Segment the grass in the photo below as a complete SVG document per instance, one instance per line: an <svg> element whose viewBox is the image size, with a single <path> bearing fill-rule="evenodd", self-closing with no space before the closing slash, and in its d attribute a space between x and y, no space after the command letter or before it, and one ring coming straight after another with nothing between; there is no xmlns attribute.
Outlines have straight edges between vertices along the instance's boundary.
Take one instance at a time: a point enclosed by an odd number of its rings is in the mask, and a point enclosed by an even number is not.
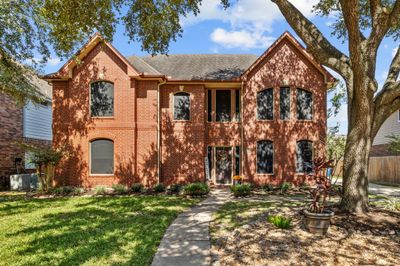
<svg viewBox="0 0 400 266"><path fill-rule="evenodd" d="M305 205L300 201L288 201L283 199L282 201L273 201L265 200L261 201L243 200L225 203L214 215L213 219L214 218L210 228L212 237L215 239L220 235L222 235L259 218L264 218L268 217L268 214L272 212L277 212L280 208L290 207L288 208Z"/></svg>
<svg viewBox="0 0 400 266"><path fill-rule="evenodd" d="M167 228L180 212L193 205L198 201L171 196L148 196L132 197L128 196L114 197L82 197L47 199L27 199L23 196L14 195L8 196L2 194L0 198L0 265L149 265L160 241Z"/></svg>

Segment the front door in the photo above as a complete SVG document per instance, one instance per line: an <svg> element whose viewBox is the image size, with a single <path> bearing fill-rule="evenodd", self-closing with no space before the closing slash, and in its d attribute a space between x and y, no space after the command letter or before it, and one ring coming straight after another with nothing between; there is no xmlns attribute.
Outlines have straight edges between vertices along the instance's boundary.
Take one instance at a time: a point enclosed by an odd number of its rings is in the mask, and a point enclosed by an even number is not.
<svg viewBox="0 0 400 266"><path fill-rule="evenodd" d="M230 147L216 147L215 150L216 167L216 171L215 175L217 184L231 184L232 172L232 148Z"/></svg>

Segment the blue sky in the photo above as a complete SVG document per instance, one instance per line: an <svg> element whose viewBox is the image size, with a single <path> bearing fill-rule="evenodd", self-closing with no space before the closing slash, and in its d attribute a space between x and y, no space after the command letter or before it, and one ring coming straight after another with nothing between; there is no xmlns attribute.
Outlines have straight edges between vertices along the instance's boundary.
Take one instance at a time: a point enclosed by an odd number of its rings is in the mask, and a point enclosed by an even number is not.
<svg viewBox="0 0 400 266"><path fill-rule="evenodd" d="M270 0L242 0L235 2L228 10L223 10L219 4L220 0L203 0L200 13L197 17L191 16L182 19L184 31L182 37L170 44L170 54L201 53L249 53L259 55L265 51L274 40L286 30L297 36L286 22L278 9ZM313 21L334 45L347 54L346 44L342 44L342 41L331 36L329 25L334 21L335 17L321 18L312 14L311 8L318 0L297 0L291 2ZM376 76L381 88L386 77L388 68L397 46L392 39L385 39L380 47L377 64ZM129 43L127 38L124 34L124 27L120 24L114 37L113 44L123 55L146 55L142 52L138 43ZM328 126L333 126L340 122L340 133L345 134L347 130L347 106L343 105L338 115L328 120ZM44 70L48 73L57 71L64 62L58 58L51 58Z"/></svg>

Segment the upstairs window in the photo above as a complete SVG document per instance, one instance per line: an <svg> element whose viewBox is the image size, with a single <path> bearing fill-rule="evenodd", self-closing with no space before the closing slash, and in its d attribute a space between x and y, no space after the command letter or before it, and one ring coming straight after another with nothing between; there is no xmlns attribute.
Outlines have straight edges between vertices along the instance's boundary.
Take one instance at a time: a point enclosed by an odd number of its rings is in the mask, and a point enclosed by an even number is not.
<svg viewBox="0 0 400 266"><path fill-rule="evenodd" d="M271 87L270 89L266 89L257 93L257 119L260 120L273 120L273 90Z"/></svg>
<svg viewBox="0 0 400 266"><path fill-rule="evenodd" d="M114 145L113 141L105 139L99 139L90 142L90 174L108 174L112 175L114 172Z"/></svg>
<svg viewBox="0 0 400 266"><path fill-rule="evenodd" d="M90 108L92 117L109 117L114 115L114 87L113 83L108 82L104 81L99 81L97 82L93 82L90 87Z"/></svg>
<svg viewBox="0 0 400 266"><path fill-rule="evenodd" d="M190 93L180 92L175 94L174 95L174 120L190 120Z"/></svg>
<svg viewBox="0 0 400 266"><path fill-rule="evenodd" d="M298 173L308 173L312 172L313 168L313 145L311 141L307 140L302 140L297 142L296 149L297 156L296 171Z"/></svg>
<svg viewBox="0 0 400 266"><path fill-rule="evenodd" d="M231 100L231 90L216 90L216 121L219 122L230 122L231 120L232 109Z"/></svg>
<svg viewBox="0 0 400 266"><path fill-rule="evenodd" d="M284 88L280 88L280 119L283 120L289 120L290 118L290 88L286 87Z"/></svg>
<svg viewBox="0 0 400 266"><path fill-rule="evenodd" d="M312 120L313 118L313 100L312 93L302 89L297 89L297 119L300 120Z"/></svg>
<svg viewBox="0 0 400 266"><path fill-rule="evenodd" d="M262 174L272 174L273 172L273 157L274 153L273 148L273 142L268 140L257 141L257 173Z"/></svg>

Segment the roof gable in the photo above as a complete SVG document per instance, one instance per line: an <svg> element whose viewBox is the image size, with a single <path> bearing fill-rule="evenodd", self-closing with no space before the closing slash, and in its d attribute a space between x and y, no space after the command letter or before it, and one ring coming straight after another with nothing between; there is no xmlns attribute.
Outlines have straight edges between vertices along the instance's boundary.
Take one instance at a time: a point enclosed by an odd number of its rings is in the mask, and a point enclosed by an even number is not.
<svg viewBox="0 0 400 266"><path fill-rule="evenodd" d="M251 65L245 72L241 75L242 79L246 79L250 72L256 68L264 59L268 57L277 46L284 41L288 41L321 73L324 77L326 83L333 83L337 80L319 63L318 63L312 55L308 53L304 47L296 40L293 35L286 31Z"/></svg>
<svg viewBox="0 0 400 266"><path fill-rule="evenodd" d="M131 64L124 56L119 53L117 49L112 46L109 42L105 41L103 37L100 34L96 33L81 49L76 52L74 56L70 59L55 73L49 74L43 77L45 79L67 79L72 77L72 71L75 66L77 66L77 60L75 59L81 60L85 58L101 41L114 53L115 53L118 58L127 65L128 71L128 75L132 76L133 75L138 75L141 73L131 65Z"/></svg>

